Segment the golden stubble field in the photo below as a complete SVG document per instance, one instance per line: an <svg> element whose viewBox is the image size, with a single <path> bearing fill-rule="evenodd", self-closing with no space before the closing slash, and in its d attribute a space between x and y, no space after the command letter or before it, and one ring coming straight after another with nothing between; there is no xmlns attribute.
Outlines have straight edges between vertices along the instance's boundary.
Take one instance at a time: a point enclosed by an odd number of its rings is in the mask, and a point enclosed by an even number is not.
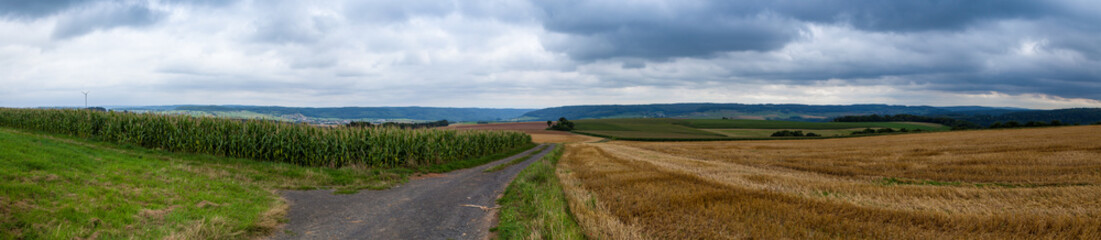
<svg viewBox="0 0 1101 240"><path fill-rule="evenodd" d="M558 171L570 200L571 210L589 234L604 239L703 239L776 238L813 239L852 238L897 239L1101 239L1101 126L952 132L819 140L694 142L618 142L569 144Z"/></svg>

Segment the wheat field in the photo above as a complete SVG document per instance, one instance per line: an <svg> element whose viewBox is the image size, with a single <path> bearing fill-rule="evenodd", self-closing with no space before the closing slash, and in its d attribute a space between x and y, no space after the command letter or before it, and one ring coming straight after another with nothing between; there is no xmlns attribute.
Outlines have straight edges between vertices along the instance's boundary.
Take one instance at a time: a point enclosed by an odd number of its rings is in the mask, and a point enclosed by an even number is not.
<svg viewBox="0 0 1101 240"><path fill-rule="evenodd" d="M818 140L696 142L632 142L582 143L569 145L557 171L570 199L571 210L590 236L603 239L727 239L760 238L829 239L840 238L891 239L1100 239L1101 233L1101 126L951 132Z"/></svg>

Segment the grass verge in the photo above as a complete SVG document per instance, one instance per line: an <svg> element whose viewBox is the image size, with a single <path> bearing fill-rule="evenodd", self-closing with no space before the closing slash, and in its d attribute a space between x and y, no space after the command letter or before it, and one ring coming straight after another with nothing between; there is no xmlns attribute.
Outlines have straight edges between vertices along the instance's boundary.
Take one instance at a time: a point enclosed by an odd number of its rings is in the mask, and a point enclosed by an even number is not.
<svg viewBox="0 0 1101 240"><path fill-rule="evenodd" d="M502 198L497 201L501 208L499 214L499 225L491 230L495 230L499 239L586 239L580 227L569 212L567 202L560 183L555 173L557 163L563 152L563 145L558 145L554 150L519 173L506 190Z"/></svg>
<svg viewBox="0 0 1101 240"><path fill-rule="evenodd" d="M482 172L495 172L503 169L510 166L520 163L537 154L547 147L545 146L540 148L539 148L522 157L514 159L506 163L499 164L486 169Z"/></svg>
<svg viewBox="0 0 1101 240"><path fill-rule="evenodd" d="M524 152L537 146L537 144L529 142L518 147L512 149L508 151L476 158L452 162L444 164L435 165L418 169L419 172L428 173L440 173L478 166L501 159Z"/></svg>

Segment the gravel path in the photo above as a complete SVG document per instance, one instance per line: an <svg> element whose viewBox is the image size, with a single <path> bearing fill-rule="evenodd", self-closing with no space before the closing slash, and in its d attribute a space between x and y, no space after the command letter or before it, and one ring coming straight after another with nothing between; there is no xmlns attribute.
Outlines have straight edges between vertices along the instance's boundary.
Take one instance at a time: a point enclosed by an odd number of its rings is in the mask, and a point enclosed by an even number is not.
<svg viewBox="0 0 1101 240"><path fill-rule="evenodd" d="M495 214L496 200L515 176L535 160L550 152L554 146L550 144L537 154L522 162L499 171L486 173L484 169L522 157L539 148L535 148L511 157L473 168L458 170L428 178L411 180L407 183L390 189L378 191L365 190L349 195L333 195L332 190L286 191L282 193L290 205L287 225L275 235L274 239L488 239L488 230L496 219Z"/></svg>

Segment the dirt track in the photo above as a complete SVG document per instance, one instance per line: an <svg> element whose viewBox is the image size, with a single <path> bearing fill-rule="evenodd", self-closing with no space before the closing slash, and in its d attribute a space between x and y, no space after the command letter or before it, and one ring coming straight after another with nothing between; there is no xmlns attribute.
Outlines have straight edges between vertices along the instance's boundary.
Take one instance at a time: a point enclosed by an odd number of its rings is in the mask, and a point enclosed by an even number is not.
<svg viewBox="0 0 1101 240"><path fill-rule="evenodd" d="M477 167L459 170L428 178L411 180L407 183L387 190L375 191L366 190L350 195L333 195L332 190L286 191L282 193L290 205L287 226L276 234L272 239L486 239L495 216L496 200L515 176L524 168L552 150L553 146L549 145L540 152L523 162L495 172L482 172L487 168L524 156L540 147L510 157Z"/></svg>

